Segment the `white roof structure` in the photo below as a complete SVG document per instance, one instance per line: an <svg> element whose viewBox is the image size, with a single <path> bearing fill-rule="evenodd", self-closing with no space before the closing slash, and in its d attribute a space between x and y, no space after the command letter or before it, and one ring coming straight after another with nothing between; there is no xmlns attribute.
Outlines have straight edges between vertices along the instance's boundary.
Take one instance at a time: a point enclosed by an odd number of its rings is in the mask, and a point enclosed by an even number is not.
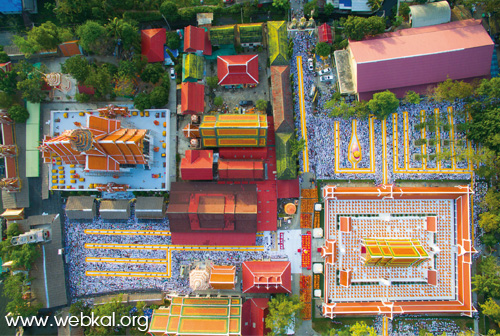
<svg viewBox="0 0 500 336"><path fill-rule="evenodd" d="M429 3L421 5L416 5L410 6L410 21L412 28L416 28L420 27L436 25L444 23L447 23L451 21L451 10L448 1L438 1L440 2Z"/></svg>

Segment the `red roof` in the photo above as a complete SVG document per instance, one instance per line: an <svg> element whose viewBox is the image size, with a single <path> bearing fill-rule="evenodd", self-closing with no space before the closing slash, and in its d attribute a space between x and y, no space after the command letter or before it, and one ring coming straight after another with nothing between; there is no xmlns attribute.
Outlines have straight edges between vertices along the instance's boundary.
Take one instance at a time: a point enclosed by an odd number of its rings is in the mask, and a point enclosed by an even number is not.
<svg viewBox="0 0 500 336"><path fill-rule="evenodd" d="M298 179L295 179L291 180L277 180L277 188L278 194L277 198L296 198L300 197L300 188L299 181Z"/></svg>
<svg viewBox="0 0 500 336"><path fill-rule="evenodd" d="M242 336L263 336L267 334L271 330L265 327L265 318L268 313L268 306L269 298L252 298L245 301L242 307L242 325L241 323Z"/></svg>
<svg viewBox="0 0 500 336"><path fill-rule="evenodd" d="M289 261L249 261L243 263L242 270L243 284L242 293L291 293L291 265Z"/></svg>
<svg viewBox="0 0 500 336"><path fill-rule="evenodd" d="M464 49L480 47L487 45L493 45L493 41L483 27L480 20L471 19L424 27L404 29L370 38L360 41L349 41L349 47L354 58L357 64L404 58L449 52Z"/></svg>
<svg viewBox="0 0 500 336"><path fill-rule="evenodd" d="M218 85L229 85L252 84L259 84L258 75L259 68L258 59L258 55L234 55L230 56L217 56L217 72L219 81Z"/></svg>
<svg viewBox="0 0 500 336"><path fill-rule="evenodd" d="M223 233L219 232L171 232L172 244L177 245L185 245L192 246L194 245L227 246L229 241L231 245L238 246L250 246L255 245L256 241L255 232L251 233L245 233L230 231L232 232Z"/></svg>
<svg viewBox="0 0 500 336"><path fill-rule="evenodd" d="M220 158L227 159L261 159L263 160L267 158L267 147L220 147L219 152Z"/></svg>
<svg viewBox="0 0 500 336"><path fill-rule="evenodd" d="M96 94L95 93L95 91L93 87L82 85L78 85L78 90L80 94L84 93L90 95Z"/></svg>
<svg viewBox="0 0 500 336"><path fill-rule="evenodd" d="M264 179L264 168L263 161L251 160L230 160L220 159L218 164L219 178L222 179Z"/></svg>
<svg viewBox="0 0 500 336"><path fill-rule="evenodd" d="M181 175L182 180L213 180L213 171L212 167L213 161L213 150L186 150L185 157L181 159L180 167Z"/></svg>
<svg viewBox="0 0 500 336"><path fill-rule="evenodd" d="M189 114L204 113L204 85L196 83L190 82L183 82L181 90L181 108L182 114Z"/></svg>
<svg viewBox="0 0 500 336"><path fill-rule="evenodd" d="M332 44L333 42L332 32L331 27L327 24L325 23L319 27L318 30L319 42L324 42Z"/></svg>
<svg viewBox="0 0 500 336"><path fill-rule="evenodd" d="M203 28L199 28L190 25L190 26L186 27L185 32L184 48L184 52L190 52L203 51L203 55L211 55L212 51L210 41L207 32Z"/></svg>
<svg viewBox="0 0 500 336"><path fill-rule="evenodd" d="M60 49L63 55L67 57L75 55L81 55L82 53L80 49L78 44L78 40L74 40L76 41L70 41L62 43L59 45L59 49Z"/></svg>
<svg viewBox="0 0 500 336"><path fill-rule="evenodd" d="M157 29L150 29L141 31L141 53L146 56L149 62L163 62L165 58L164 55L164 46L166 43L166 28L159 28Z"/></svg>

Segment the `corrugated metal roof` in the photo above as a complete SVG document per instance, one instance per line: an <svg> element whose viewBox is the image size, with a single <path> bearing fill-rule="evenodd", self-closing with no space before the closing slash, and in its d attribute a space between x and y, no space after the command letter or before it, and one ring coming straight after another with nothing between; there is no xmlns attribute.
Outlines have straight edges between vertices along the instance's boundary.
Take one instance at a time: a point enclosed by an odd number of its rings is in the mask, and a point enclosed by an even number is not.
<svg viewBox="0 0 500 336"><path fill-rule="evenodd" d="M443 53L488 45L493 45L493 41L483 27L480 20L463 20L435 26L427 27L405 29L360 41L349 41L349 47L354 58L357 64L374 62Z"/></svg>
<svg viewBox="0 0 500 336"><path fill-rule="evenodd" d="M413 28L436 25L439 24L450 22L451 18L451 10L448 1L438 1L440 2L429 3L420 5L416 5L410 6L410 21Z"/></svg>

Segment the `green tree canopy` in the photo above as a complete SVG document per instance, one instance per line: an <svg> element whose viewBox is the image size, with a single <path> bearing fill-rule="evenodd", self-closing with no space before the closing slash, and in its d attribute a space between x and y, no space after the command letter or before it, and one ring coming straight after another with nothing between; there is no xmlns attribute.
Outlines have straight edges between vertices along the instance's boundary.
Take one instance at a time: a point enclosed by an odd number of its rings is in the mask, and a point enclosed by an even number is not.
<svg viewBox="0 0 500 336"><path fill-rule="evenodd" d="M366 18L355 16L349 16L343 25L344 27L344 32L349 39L356 40L361 40L366 36L370 36L380 34L385 31L385 25L384 18L376 16L372 16L368 18Z"/></svg>
<svg viewBox="0 0 500 336"><path fill-rule="evenodd" d="M84 83L88 86L93 87L95 91L95 96L98 98L104 98L112 92L112 80L113 76L109 67L102 65L98 67L96 66L92 67L90 72L87 78Z"/></svg>
<svg viewBox="0 0 500 336"><path fill-rule="evenodd" d="M39 103L45 98L45 94L42 90L43 80L39 74L34 74L31 78L27 78L18 82L17 85L17 89L21 92L22 98L27 100L33 103Z"/></svg>
<svg viewBox="0 0 500 336"><path fill-rule="evenodd" d="M367 3L372 11L378 11L380 8L383 2L382 0L368 0Z"/></svg>
<svg viewBox="0 0 500 336"><path fill-rule="evenodd" d="M488 80L489 79L483 79L480 84L478 88L476 89L476 93L480 95L485 96L489 98L495 98L500 99L500 77L495 77Z"/></svg>
<svg viewBox="0 0 500 336"><path fill-rule="evenodd" d="M139 46L140 38L138 32L138 28L135 22L133 22L123 19L115 18L111 19L105 27L107 31L109 36L115 41L121 40L124 49L127 50L135 46Z"/></svg>
<svg viewBox="0 0 500 336"><path fill-rule="evenodd" d="M11 254L11 258L14 263L13 264L14 267L20 267L26 269L30 269L33 263L40 255L40 251L37 244L24 244L21 248L14 250Z"/></svg>
<svg viewBox="0 0 500 336"><path fill-rule="evenodd" d="M349 328L350 334L352 336L377 336L377 334L374 328L370 326L369 326L363 321L359 322L357 322Z"/></svg>
<svg viewBox="0 0 500 336"><path fill-rule="evenodd" d="M158 83L158 82L162 77L165 71L161 63L150 63L148 64L147 64L143 71L141 75L141 79L146 82L150 82L154 84Z"/></svg>
<svg viewBox="0 0 500 336"><path fill-rule="evenodd" d="M152 105L150 99L150 95L146 93L138 93L134 98L134 107L141 111L143 111L146 109L150 109Z"/></svg>
<svg viewBox="0 0 500 336"><path fill-rule="evenodd" d="M29 117L29 113L26 108L20 105L16 104L15 104L8 109L8 114L15 122L20 123L25 123L26 121Z"/></svg>
<svg viewBox="0 0 500 336"><path fill-rule="evenodd" d="M399 101L396 97L394 93L393 93L388 90L374 94L372 99L368 103L369 108L380 120L385 119L391 114L396 112L399 105Z"/></svg>
<svg viewBox="0 0 500 336"><path fill-rule="evenodd" d="M175 50L179 48L180 48L180 39L179 35L175 32L168 32L167 39L167 45L171 50Z"/></svg>
<svg viewBox="0 0 500 336"><path fill-rule="evenodd" d="M214 98L214 105L217 106L222 106L224 102L222 97L218 96Z"/></svg>
<svg viewBox="0 0 500 336"><path fill-rule="evenodd" d="M69 74L74 78L80 83L82 83L86 80L90 73L91 67L89 63L86 58L80 55L76 55L67 59L61 66L62 72Z"/></svg>
<svg viewBox="0 0 500 336"><path fill-rule="evenodd" d="M290 8L290 4L289 0L273 0L273 4L272 2L273 7L278 8L276 9L281 9L285 11L289 9Z"/></svg>
<svg viewBox="0 0 500 336"><path fill-rule="evenodd" d="M282 294L278 294L269 301L269 314L265 321L266 327L271 330L270 335L282 335L286 333L287 328L293 327L299 320L300 311L302 308L302 304L296 295L288 297Z"/></svg>
<svg viewBox="0 0 500 336"><path fill-rule="evenodd" d="M490 212L486 212L479 215L479 219L478 223L480 227L488 233L491 232L499 232L500 226L500 216L497 214Z"/></svg>
<svg viewBox="0 0 500 336"><path fill-rule="evenodd" d="M167 104L169 100L169 92L162 86L157 86L151 91L150 96L150 102L153 107L160 108Z"/></svg>
<svg viewBox="0 0 500 336"><path fill-rule="evenodd" d="M332 46L329 44L325 42L319 42L316 46L316 48L315 49L317 54L322 57L328 57L332 51Z"/></svg>
<svg viewBox="0 0 500 336"><path fill-rule="evenodd" d="M170 24L174 23L175 21L179 20L180 16L178 12L178 8L175 2L173 1L168 0L163 2L160 7L160 12L167 20Z"/></svg>
<svg viewBox="0 0 500 336"><path fill-rule="evenodd" d="M497 323L500 323L500 306L491 298L490 298L483 304L479 304L480 307L484 315L488 316Z"/></svg>
<svg viewBox="0 0 500 336"><path fill-rule="evenodd" d="M290 140L290 152L292 156L297 156L300 152L304 150L306 143L305 139L303 138L302 138L299 140L298 140L294 137L293 136Z"/></svg>
<svg viewBox="0 0 500 336"><path fill-rule="evenodd" d="M210 77L206 77L206 81L207 85L210 89L214 89L217 88L218 82L218 77L216 76L212 76Z"/></svg>
<svg viewBox="0 0 500 336"><path fill-rule="evenodd" d="M86 51L98 54L105 54L108 46L109 42L107 38L107 32L105 27L94 21L89 20L84 23L77 28L76 32L79 38L80 38L79 43Z"/></svg>
<svg viewBox="0 0 500 336"><path fill-rule="evenodd" d="M12 41L19 47L20 51L28 57L35 53L45 50L50 50L54 49L69 36L72 34L67 32L69 31L57 27L52 21L47 21L37 27L33 27L27 34L26 38L19 36L15 36Z"/></svg>
<svg viewBox="0 0 500 336"><path fill-rule="evenodd" d="M405 2L401 2L400 4L399 11L399 16L401 16L406 20L408 20L409 19L410 9L409 5Z"/></svg>
<svg viewBox="0 0 500 336"><path fill-rule="evenodd" d="M452 102L456 99L463 99L472 96L474 90L471 84L461 81L455 81L448 79L440 84L434 89L432 96L436 101L447 101Z"/></svg>
<svg viewBox="0 0 500 336"><path fill-rule="evenodd" d="M418 104L421 102L421 98L419 94L414 91L407 91L405 95L403 99L403 100L405 103L414 104Z"/></svg>
<svg viewBox="0 0 500 336"><path fill-rule="evenodd" d="M99 305L95 305L92 309L92 313L97 316L116 316L116 321L120 320L122 316L128 315L129 311L129 307L121 303L122 299L122 293L114 299L104 304ZM85 335L94 336L121 335L125 334L125 330L121 327L115 326L111 324L109 326L105 326L101 325L97 326L92 326L86 330Z"/></svg>
<svg viewBox="0 0 500 336"><path fill-rule="evenodd" d="M268 103L268 101L263 99L260 99L256 101L256 106L257 110L262 111L266 111Z"/></svg>

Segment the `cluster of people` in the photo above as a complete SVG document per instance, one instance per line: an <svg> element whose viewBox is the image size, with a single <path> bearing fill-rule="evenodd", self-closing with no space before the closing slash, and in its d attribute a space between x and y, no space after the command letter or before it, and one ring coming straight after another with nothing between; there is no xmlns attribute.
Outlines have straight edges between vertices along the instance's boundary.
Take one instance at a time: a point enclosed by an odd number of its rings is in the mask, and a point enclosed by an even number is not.
<svg viewBox="0 0 500 336"><path fill-rule="evenodd" d="M346 119L329 117L329 110L323 106L332 98L333 90L323 90L314 105L313 98L310 94L312 85L315 85L314 70L310 71L308 65L308 59L313 57L312 53L317 39L305 32L297 32L292 36L294 48L290 63L291 67L291 73L297 74L297 56L302 56L303 67L304 100L307 130L309 163L309 170L315 174L317 179L345 179L349 180L364 179L373 179L377 185L383 182L383 158L385 154L389 182L399 179L465 179L463 174L409 172L395 175L393 171L392 147L393 143L393 123L392 118L388 118L386 125L387 129L387 151L383 154L381 124L380 120L374 120L374 154L372 150L368 119L357 121L357 134L362 153L362 157L356 168L370 168L371 158L375 154L375 173L364 174L342 173L335 173L335 157L338 156L340 169L353 169L352 165L348 158L350 141L353 133L352 126L352 118ZM421 147L414 144L416 140L420 139L420 132L414 128L420 121L420 112L425 110L427 119L434 115L434 109L439 108L441 114L440 118L446 123L448 119L448 113L447 109L450 103L440 103L424 100L419 104L401 104L398 110L398 164L400 169L404 167L405 158L404 141L404 120L402 116L402 111L407 111L409 116L408 135L408 159L410 168L421 168L422 164L417 155L422 155ZM296 98L294 106L295 123L299 139L305 135L302 129L299 98ZM462 124L465 114L454 112L454 125ZM447 140L451 141L450 132L441 131L439 137L443 144ZM458 101L451 105L454 111L463 111L465 103ZM335 144L335 121L339 121L339 140L336 149ZM456 167L460 169L467 168L468 164L467 160L456 160ZM442 160L441 168L452 169L452 160ZM436 154L436 146L428 145L426 155L431 156ZM427 168L436 168L437 160L432 156L433 160L427 159ZM465 140L465 135L458 132L455 125L455 140ZM299 89L297 76L294 76L293 86L296 97ZM427 139L437 138L435 132L428 131L426 135ZM303 166L303 158L300 152L299 157L300 166Z"/></svg>
<svg viewBox="0 0 500 336"><path fill-rule="evenodd" d="M85 233L85 229L106 230L158 230L165 231L169 230L168 219L147 222L139 221L133 215L129 220L118 223L105 222L100 218L89 221L80 221L65 219L65 250L69 277L68 281L71 298L87 297L104 293L116 292L150 290L159 290L181 294L187 294L191 292L188 275L181 276L180 271L182 265L188 266L195 260L209 260L218 265L235 265L240 268L242 262L249 260L262 260L270 257L269 248L261 252L229 251L199 251L175 250L171 251L171 265L167 264L167 250L85 248L85 244L91 243L98 244L127 244L172 245L171 236L149 235L114 235L92 234ZM145 272L166 273L171 269L171 277L87 276L85 271L128 272ZM148 259L163 259L166 263L122 263L100 262L86 262L86 257L99 258L125 258ZM265 244L263 236L258 236L256 242L259 247ZM267 242L266 246L270 246L271 242Z"/></svg>
<svg viewBox="0 0 500 336"><path fill-rule="evenodd" d="M402 319L398 319L389 324L392 328L392 332L389 332L390 335L400 336L407 335L419 335L420 330L424 330L435 335L440 335L444 333L448 336L455 336L464 331L452 320L446 320L427 317L419 317L413 316Z"/></svg>

